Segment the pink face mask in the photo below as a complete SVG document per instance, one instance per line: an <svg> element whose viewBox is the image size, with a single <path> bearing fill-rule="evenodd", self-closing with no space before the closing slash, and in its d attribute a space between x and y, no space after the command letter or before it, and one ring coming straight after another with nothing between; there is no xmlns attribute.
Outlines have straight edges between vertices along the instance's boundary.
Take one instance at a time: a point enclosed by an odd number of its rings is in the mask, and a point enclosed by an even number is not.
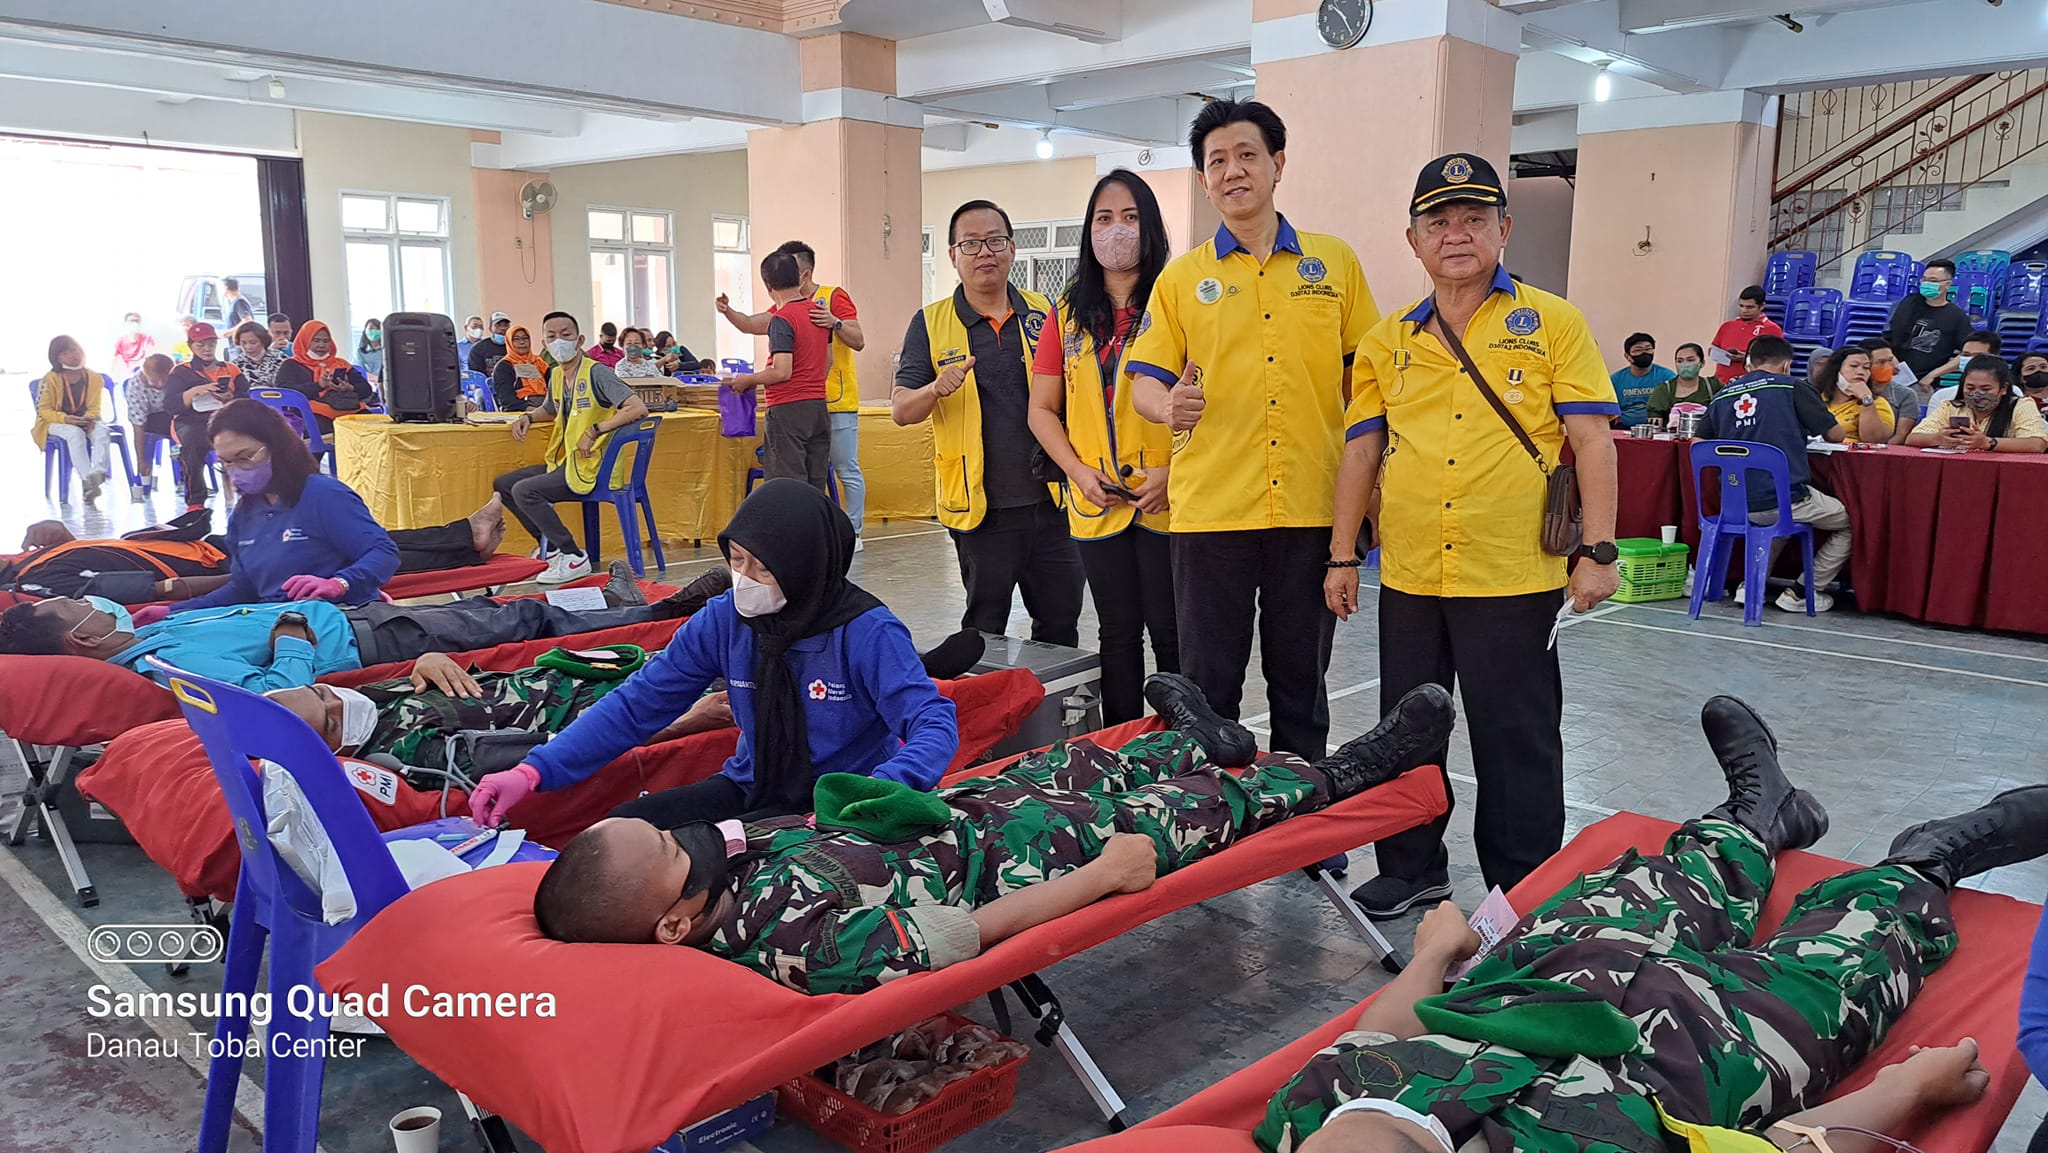
<svg viewBox="0 0 2048 1153"><path fill-rule="evenodd" d="M1113 223L1092 231L1091 245L1096 258L1105 270L1121 272L1135 268L1139 262L1140 248L1140 234L1136 227L1121 223Z"/></svg>

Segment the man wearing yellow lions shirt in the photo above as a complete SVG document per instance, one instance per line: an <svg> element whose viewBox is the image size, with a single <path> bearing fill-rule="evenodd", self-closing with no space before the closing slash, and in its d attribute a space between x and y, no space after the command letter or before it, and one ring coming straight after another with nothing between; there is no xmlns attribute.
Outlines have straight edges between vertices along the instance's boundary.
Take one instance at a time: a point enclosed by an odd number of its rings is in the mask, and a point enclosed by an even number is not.
<svg viewBox="0 0 2048 1153"><path fill-rule="evenodd" d="M1273 110L1255 101L1216 101L1205 106L1190 128L1190 146L1207 195L1224 221L1213 238L1167 265L1157 281L1129 352L1126 370L1138 415L1174 430L1168 493L1171 515L1171 560L1182 669L1221 715L1238 717L1256 617L1271 720L1270 748L1314 759L1327 753L1329 714L1325 680L1335 623L1320 592L1353 347L1379 316L1355 252L1336 237L1298 231L1274 209L1273 194L1285 167L1286 129Z"/></svg>
<svg viewBox="0 0 2048 1153"><path fill-rule="evenodd" d="M1418 177L1407 238L1434 283L1432 295L1375 326L1358 345L1325 585L1330 610L1346 618L1359 609L1358 536L1375 484L1380 488L1378 630L1383 705L1426 682L1461 690L1477 785L1475 842L1485 884L1509 889L1561 846L1564 821L1561 675L1551 630L1566 596L1582 613L1614 593L1616 471L1608 420L1619 412L1614 389L1581 313L1562 298L1513 280L1499 261L1512 225L1501 180L1485 159L1461 152L1432 160ZM1443 837L1449 816L1377 843L1380 874L1353 894L1368 915L1386 919L1450 893ZM1571 570L1541 544L1547 480L1570 439L1583 506L1583 540Z"/></svg>

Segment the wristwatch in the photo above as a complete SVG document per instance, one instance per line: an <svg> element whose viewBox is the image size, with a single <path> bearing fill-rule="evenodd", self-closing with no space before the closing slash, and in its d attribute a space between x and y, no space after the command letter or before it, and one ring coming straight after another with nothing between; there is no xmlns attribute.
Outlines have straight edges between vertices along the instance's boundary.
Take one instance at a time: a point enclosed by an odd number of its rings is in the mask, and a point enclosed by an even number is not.
<svg viewBox="0 0 2048 1153"><path fill-rule="evenodd" d="M344 577L338 575L333 578L340 587L342 595L345 597L349 594L351 588L350 584Z"/></svg>
<svg viewBox="0 0 2048 1153"><path fill-rule="evenodd" d="M1618 548L1612 540L1586 544L1582 543L1573 553L1573 557L1589 559L1595 564L1607 565L1615 563L1618 557Z"/></svg>
<svg viewBox="0 0 2048 1153"><path fill-rule="evenodd" d="M1860 399L1859 404L1863 407L1869 407L1874 406L1876 400L1873 394Z"/></svg>

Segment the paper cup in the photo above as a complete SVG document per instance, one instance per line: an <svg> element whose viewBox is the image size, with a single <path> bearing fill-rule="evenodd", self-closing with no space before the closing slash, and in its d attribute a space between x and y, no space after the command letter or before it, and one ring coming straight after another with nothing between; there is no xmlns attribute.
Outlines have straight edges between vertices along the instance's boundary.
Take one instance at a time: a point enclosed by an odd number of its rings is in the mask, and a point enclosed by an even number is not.
<svg viewBox="0 0 2048 1153"><path fill-rule="evenodd" d="M1662 543L1667 546L1677 543L1678 527L1674 525L1663 525L1660 530Z"/></svg>
<svg viewBox="0 0 2048 1153"><path fill-rule="evenodd" d="M439 1109L431 1107L414 1107L396 1114L389 1122L389 1129L398 1153L434 1153L438 1150L442 1116Z"/></svg>

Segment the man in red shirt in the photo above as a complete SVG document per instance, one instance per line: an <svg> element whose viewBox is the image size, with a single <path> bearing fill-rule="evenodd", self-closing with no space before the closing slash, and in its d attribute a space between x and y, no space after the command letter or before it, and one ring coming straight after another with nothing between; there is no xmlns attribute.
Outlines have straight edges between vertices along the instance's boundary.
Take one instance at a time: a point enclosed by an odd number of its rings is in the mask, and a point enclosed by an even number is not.
<svg viewBox="0 0 2048 1153"><path fill-rule="evenodd" d="M1717 365L1734 366L1737 371L1726 375L1730 378L1743 372L1750 343L1759 336L1768 335L1780 337L1784 335L1782 328L1764 314L1765 290L1759 284L1744 288L1739 295L1737 317L1721 324L1712 342L1712 358Z"/></svg>
<svg viewBox="0 0 2048 1153"><path fill-rule="evenodd" d="M734 377L727 386L740 393L758 386L766 388L765 474L768 478L789 477L806 482L826 493L830 443L830 422L826 399L826 379L831 366L832 330L811 323L811 301L803 289L796 256L778 249L763 260L760 270L773 302L767 332L770 350L768 365L760 372Z"/></svg>

